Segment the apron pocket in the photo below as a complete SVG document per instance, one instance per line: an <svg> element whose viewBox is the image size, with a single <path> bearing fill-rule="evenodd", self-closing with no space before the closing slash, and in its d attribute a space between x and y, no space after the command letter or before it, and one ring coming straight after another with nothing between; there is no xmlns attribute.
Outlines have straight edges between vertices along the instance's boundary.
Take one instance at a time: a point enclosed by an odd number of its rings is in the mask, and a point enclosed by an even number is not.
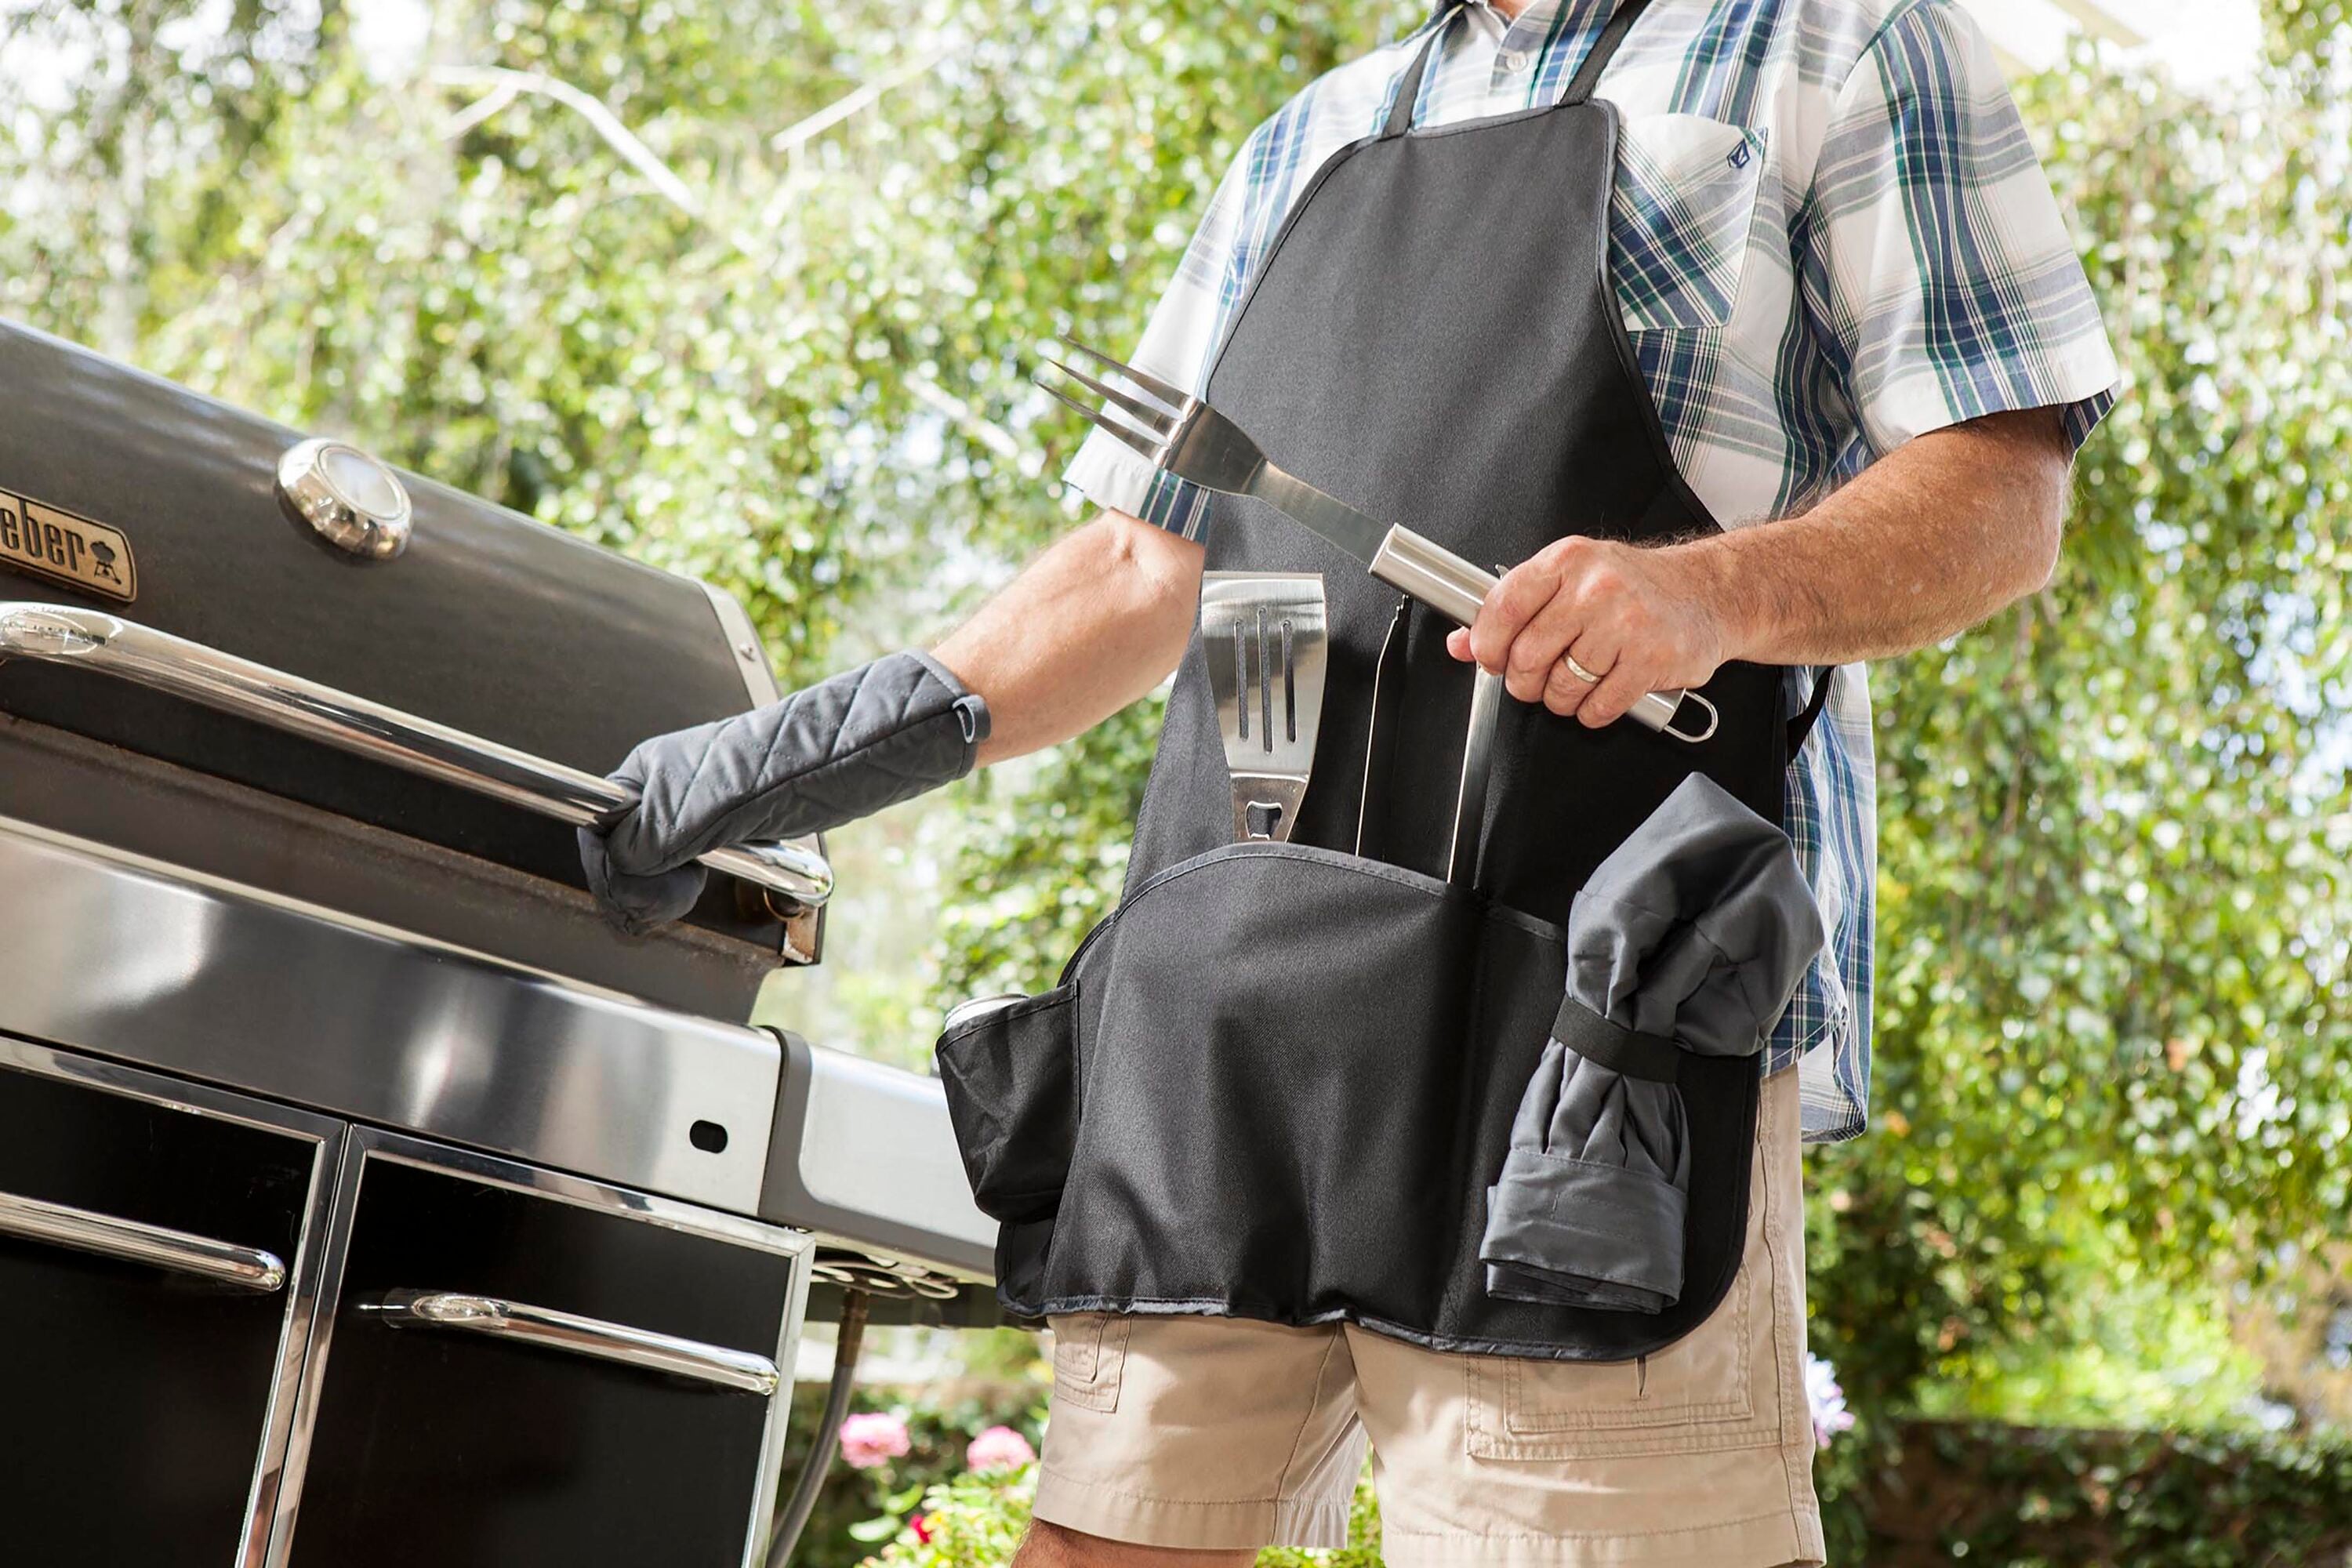
<svg viewBox="0 0 2352 1568"><path fill-rule="evenodd" d="M1403 1325L1433 1322L1449 1293L1476 1289L1480 1275L1455 1263L1469 1218L1483 1208L1486 1141L1498 1162L1515 1095L1532 1067L1563 982L1564 951L1558 928L1500 910L1464 890L1402 868L1305 845L1231 845L1175 867L1140 887L1076 961L1085 1115L1044 1281L1046 1310L1211 1310L1299 1324L1355 1313ZM1524 1009L1500 1009L1480 994L1481 955L1499 924L1540 961L1514 963L1512 980L1528 990ZM1514 1049L1485 1037L1500 1016Z"/></svg>
<svg viewBox="0 0 2352 1568"><path fill-rule="evenodd" d="M1346 1320L1442 1350L1627 1363L1671 1346L1716 1312L1739 1265L1756 1111L1756 1058L1695 1058L1685 1087L1695 1156L1683 1240L1687 1270L1680 1300L1654 1315L1493 1298L1479 1253L1490 1187L1508 1158L1513 1121L1565 992L1565 934L1558 926L1417 872L1313 846L1255 842L1220 847L1144 879L1070 961L1062 991L1026 1005L1053 1011L1053 1047L1076 1076L1055 1086L1057 1104L1083 1110L1075 1123L1050 1118L1060 1201L1043 1217L1004 1226L998 1249L1000 1301L1017 1318L1107 1311L1218 1314L1304 1326ZM1656 1378L1622 1417L1686 1423L1689 1399L1666 1400L1665 1383L1716 1384L1685 1357L1647 1369ZM1006 1043L956 1037L941 1051L943 1071L998 1079L1014 1076L1026 1059ZM1002 1144L950 1089L950 1104L978 1184ZM1503 1432L1507 1445L1583 1442L1579 1433ZM1044 1020L1017 1016L977 1020L973 1030L1018 1030Z"/></svg>
<svg viewBox="0 0 2352 1568"><path fill-rule="evenodd" d="M936 1057L951 1121L977 1206L1008 1226L1049 1217L1059 1206L1070 1163L1077 1120L1076 1065L1076 986L1066 985L961 1023L938 1041Z"/></svg>

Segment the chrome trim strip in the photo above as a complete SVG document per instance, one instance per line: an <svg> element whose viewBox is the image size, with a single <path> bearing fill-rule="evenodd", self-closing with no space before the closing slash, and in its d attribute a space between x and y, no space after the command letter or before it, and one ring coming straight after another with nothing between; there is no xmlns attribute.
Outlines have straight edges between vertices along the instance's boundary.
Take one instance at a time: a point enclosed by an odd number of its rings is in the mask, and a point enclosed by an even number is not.
<svg viewBox="0 0 2352 1568"><path fill-rule="evenodd" d="M734 595L710 583L696 580L713 607L728 647L743 673L748 699L754 709L778 701L781 692L761 641L745 609Z"/></svg>
<svg viewBox="0 0 2352 1568"><path fill-rule="evenodd" d="M782 1053L772 1036L592 991L288 900L183 873L105 847L0 820L0 1030L260 1096L746 1215L757 1212ZM716 1152L694 1142L698 1121L727 1131Z"/></svg>
<svg viewBox="0 0 2352 1568"><path fill-rule="evenodd" d="M782 1383L770 1403L756 1467L756 1479L741 1568L763 1568L782 1488L782 1474L790 1425L793 1390L816 1249L812 1237L794 1232L800 1245L792 1266L789 1292L782 1316L775 1358Z"/></svg>
<svg viewBox="0 0 2352 1568"><path fill-rule="evenodd" d="M657 1195L525 1164L466 1149L454 1148L380 1129L362 1129L358 1134L371 1158L463 1176L474 1181L782 1255L793 1256L813 1247L812 1239L799 1232Z"/></svg>
<svg viewBox="0 0 2352 1568"><path fill-rule="evenodd" d="M331 1189L331 1204L306 1348L297 1379L280 1483L268 1515L267 1533L257 1565L250 1544L245 1568L287 1568L310 1459L318 1404L330 1352L334 1315L341 1298L366 1146L375 1135L370 1128L352 1128L343 1141Z"/></svg>
<svg viewBox="0 0 2352 1568"><path fill-rule="evenodd" d="M308 1139L315 1144L309 1199L289 1279L288 1302L264 1420L262 1442L240 1531L239 1568L261 1568L287 1481L287 1460L292 1443L296 1400L320 1300L322 1260L329 1251L338 1251L328 1226L336 1187L331 1177L341 1152L346 1127L341 1121L247 1100L204 1086L167 1079L134 1069L0 1036L0 1065L198 1115Z"/></svg>
<svg viewBox="0 0 2352 1568"><path fill-rule="evenodd" d="M277 1293L287 1282L287 1265L275 1254L152 1225L0 1191L0 1234L209 1279L214 1282L262 1293Z"/></svg>
<svg viewBox="0 0 2352 1568"><path fill-rule="evenodd" d="M698 1382L731 1391L772 1396L779 1385L778 1367L769 1358L530 1304L475 1294L399 1289L377 1302L361 1304L358 1310L377 1315L389 1325L423 1327L481 1334Z"/></svg>
<svg viewBox="0 0 2352 1568"><path fill-rule="evenodd" d="M298 1248L289 1314L267 1413L269 1459L256 1479L244 1520L239 1562L242 1568L260 1568L268 1552L278 1501L289 1486L299 1488L299 1475L289 1471L297 1403L312 1336L318 1326L324 1265L331 1254L340 1272L341 1240L331 1229L338 1173L346 1141L346 1126L337 1122L333 1138L320 1142L313 1163L310 1203Z"/></svg>
<svg viewBox="0 0 2352 1568"><path fill-rule="evenodd" d="M635 795L605 779L101 612L40 602L0 602L0 658L14 657L88 668L180 697L577 826L602 824L635 805ZM809 907L822 906L831 896L834 877L824 856L802 843L722 847L701 857L702 863Z"/></svg>

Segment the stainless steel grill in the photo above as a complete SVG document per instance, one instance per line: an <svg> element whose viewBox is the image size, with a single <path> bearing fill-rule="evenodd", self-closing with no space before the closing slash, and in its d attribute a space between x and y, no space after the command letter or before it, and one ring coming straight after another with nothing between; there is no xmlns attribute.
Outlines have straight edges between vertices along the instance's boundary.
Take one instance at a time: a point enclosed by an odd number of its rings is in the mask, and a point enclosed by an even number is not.
<svg viewBox="0 0 2352 1568"><path fill-rule="evenodd" d="M347 444L310 440L3 323L0 364L14 401L0 439L0 1336L37 1347L0 1409L0 1506L29 1562L235 1565L749 1563L759 1557L781 1461L787 1386L803 1317L853 1289L939 1321L988 1321L992 1226L972 1207L936 1083L741 1020L774 969L816 961L833 872L814 840L714 853L712 890L688 922L647 941L612 932L578 886L571 834L629 803L604 776L632 739L773 700L764 654L734 603L384 467Z"/></svg>

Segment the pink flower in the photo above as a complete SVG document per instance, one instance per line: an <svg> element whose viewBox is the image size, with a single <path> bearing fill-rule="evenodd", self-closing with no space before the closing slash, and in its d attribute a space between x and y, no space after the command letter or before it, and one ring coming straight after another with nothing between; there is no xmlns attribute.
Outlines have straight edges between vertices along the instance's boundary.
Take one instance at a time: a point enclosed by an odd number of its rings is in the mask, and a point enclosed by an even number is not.
<svg viewBox="0 0 2352 1568"><path fill-rule="evenodd" d="M1852 1428L1856 1420L1846 1406L1844 1395L1831 1364L1808 1352L1805 1366L1805 1380L1818 1447L1828 1448L1835 1436Z"/></svg>
<svg viewBox="0 0 2352 1568"><path fill-rule="evenodd" d="M997 1425L983 1430L971 1441L967 1453L967 1465L972 1471L981 1472L1016 1468L1034 1461L1037 1456L1029 1443L1020 1433L1006 1426Z"/></svg>
<svg viewBox="0 0 2352 1568"><path fill-rule="evenodd" d="M887 1413L861 1413L847 1416L842 1423L839 1435L840 1452L845 1461L854 1468L867 1469L877 1468L908 1452L910 1444L907 1424L898 1415Z"/></svg>
<svg viewBox="0 0 2352 1568"><path fill-rule="evenodd" d="M935 1532L929 1514L921 1514L914 1517L910 1523L911 1530L919 1545L930 1543Z"/></svg>

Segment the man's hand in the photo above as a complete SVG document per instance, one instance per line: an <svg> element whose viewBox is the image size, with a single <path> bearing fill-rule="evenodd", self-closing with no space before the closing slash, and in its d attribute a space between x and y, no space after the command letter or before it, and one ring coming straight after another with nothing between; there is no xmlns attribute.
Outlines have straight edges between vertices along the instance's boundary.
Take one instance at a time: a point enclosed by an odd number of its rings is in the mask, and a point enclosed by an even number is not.
<svg viewBox="0 0 2352 1568"><path fill-rule="evenodd" d="M1692 572L1686 553L1573 536L1557 542L1509 572L1488 595L1474 626L1451 633L1448 645L1456 658L1474 657L1483 668L1501 674L1509 694L1597 728L1617 720L1647 691L1702 685L1728 657L1729 634L1709 595L1707 577Z"/></svg>
<svg viewBox="0 0 2352 1568"><path fill-rule="evenodd" d="M1879 461L1806 515L1651 549L1580 537L1564 538L1509 572L1487 597L1473 626L1450 634L1449 651L1502 677L1510 694L1597 728L1616 721L1646 691L1700 686L1728 660L1822 666L1895 656L1953 636L2045 584L2056 560L2072 456L2056 409L1990 416L1919 437Z"/></svg>
<svg viewBox="0 0 2352 1568"><path fill-rule="evenodd" d="M932 654L896 653L744 715L644 742L614 776L641 798L617 823L579 830L580 854L590 888L613 922L635 934L688 912L700 894L705 874L694 858L719 845L792 836L841 825L961 777L973 766L1067 740L1146 693L1176 665L1186 644L1200 591L1202 548L1123 514L1109 513L1059 541Z"/></svg>

